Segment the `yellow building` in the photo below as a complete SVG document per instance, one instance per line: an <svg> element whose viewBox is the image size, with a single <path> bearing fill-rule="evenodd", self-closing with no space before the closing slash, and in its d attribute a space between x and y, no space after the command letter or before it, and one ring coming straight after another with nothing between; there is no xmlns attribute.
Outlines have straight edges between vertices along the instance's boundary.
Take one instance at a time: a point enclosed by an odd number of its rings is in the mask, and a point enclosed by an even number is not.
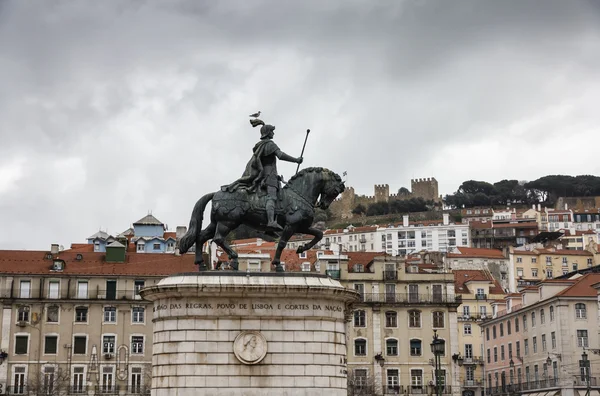
<svg viewBox="0 0 600 396"><path fill-rule="evenodd" d="M498 281L494 279L488 270L454 270L455 288L456 294L461 296L462 302L458 309L458 353L452 356L454 363L458 366L457 373L458 381L461 387L461 395L466 396L483 395L484 384L484 361L483 338L479 326L483 321L492 317L492 302L505 297L503 290Z"/></svg>

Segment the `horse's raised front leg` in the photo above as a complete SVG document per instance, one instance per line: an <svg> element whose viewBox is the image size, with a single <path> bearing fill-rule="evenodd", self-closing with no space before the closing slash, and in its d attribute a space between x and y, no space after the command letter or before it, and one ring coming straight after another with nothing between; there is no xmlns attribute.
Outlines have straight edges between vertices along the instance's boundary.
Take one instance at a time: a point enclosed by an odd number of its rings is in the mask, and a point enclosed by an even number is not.
<svg viewBox="0 0 600 396"><path fill-rule="evenodd" d="M228 256L230 260L230 267L237 271L238 269L238 256L236 252L227 244L226 239L227 235L234 229L236 228L236 225L232 223L223 223L219 222L216 226L216 232L213 240L217 245L223 249Z"/></svg>
<svg viewBox="0 0 600 396"><path fill-rule="evenodd" d="M276 272L284 272L284 268L281 265L280 260L283 249L286 247L287 243L291 237L295 232L294 227L290 225L286 225L282 233L279 241L277 247L274 258L271 265L275 265Z"/></svg>
<svg viewBox="0 0 600 396"><path fill-rule="evenodd" d="M205 271L209 269L207 265L204 261L202 253L202 248L205 242L206 242L214 236L216 229L216 223L210 223L206 228L199 233L196 240L196 244L195 259L194 263L199 266L198 271Z"/></svg>
<svg viewBox="0 0 600 396"><path fill-rule="evenodd" d="M306 251L311 249L314 246L321 240L323 236L323 232L317 229L312 227L309 227L305 229L300 231L301 232L306 234L313 235L314 237L310 242L304 245L302 245L298 247L296 252L298 253L302 253Z"/></svg>

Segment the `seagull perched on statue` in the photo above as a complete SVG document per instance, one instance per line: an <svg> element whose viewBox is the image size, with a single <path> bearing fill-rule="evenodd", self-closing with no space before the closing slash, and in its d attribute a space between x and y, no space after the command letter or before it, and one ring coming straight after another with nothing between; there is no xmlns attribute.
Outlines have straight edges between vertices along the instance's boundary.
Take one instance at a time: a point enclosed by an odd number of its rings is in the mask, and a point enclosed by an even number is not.
<svg viewBox="0 0 600 396"><path fill-rule="evenodd" d="M253 118L257 118L261 115L261 111L259 111L255 113L250 115L249 117Z"/></svg>

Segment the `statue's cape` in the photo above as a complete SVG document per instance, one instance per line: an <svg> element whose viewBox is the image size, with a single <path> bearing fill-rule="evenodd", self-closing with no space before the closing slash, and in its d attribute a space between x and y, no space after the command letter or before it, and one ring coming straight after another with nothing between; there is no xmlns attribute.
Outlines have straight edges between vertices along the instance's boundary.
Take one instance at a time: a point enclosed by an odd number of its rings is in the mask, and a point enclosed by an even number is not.
<svg viewBox="0 0 600 396"><path fill-rule="evenodd" d="M258 142L253 149L253 155L247 164L244 173L240 178L229 185L222 187L222 190L232 192L240 188L246 188L251 191L253 191L258 188L261 182L264 178L264 171L261 159L263 157L271 155L275 153L279 150L278 146L270 139L266 139Z"/></svg>

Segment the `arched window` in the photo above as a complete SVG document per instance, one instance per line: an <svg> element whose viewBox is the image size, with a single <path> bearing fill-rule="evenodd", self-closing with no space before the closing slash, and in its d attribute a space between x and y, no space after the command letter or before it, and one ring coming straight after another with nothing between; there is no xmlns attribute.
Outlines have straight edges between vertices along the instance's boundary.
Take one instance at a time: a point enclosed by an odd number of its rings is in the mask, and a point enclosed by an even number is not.
<svg viewBox="0 0 600 396"><path fill-rule="evenodd" d="M386 342L386 355L389 356L398 356L398 340L396 339L387 339Z"/></svg>
<svg viewBox="0 0 600 396"><path fill-rule="evenodd" d="M418 339L411 339L410 342L410 355L413 356L421 356L422 354L422 341Z"/></svg>
<svg viewBox="0 0 600 396"><path fill-rule="evenodd" d="M496 339L497 337L497 332L495 324L492 328L492 333L493 339Z"/></svg>
<svg viewBox="0 0 600 396"><path fill-rule="evenodd" d="M549 307L550 319L551 322L554 321L554 308L555 307L551 306Z"/></svg>
<svg viewBox="0 0 600 396"><path fill-rule="evenodd" d="M434 312L433 313L433 328L443 328L444 326L444 312L440 311L436 311Z"/></svg>
<svg viewBox="0 0 600 396"><path fill-rule="evenodd" d="M510 335L511 335L512 331L512 327L511 320L509 319L506 324L507 324L507 334Z"/></svg>
<svg viewBox="0 0 600 396"><path fill-rule="evenodd" d="M366 327L366 314L364 310L358 310L354 311L354 327Z"/></svg>
<svg viewBox="0 0 600 396"><path fill-rule="evenodd" d="M355 356L366 356L367 344L367 343L366 339L360 338L354 340L354 352Z"/></svg>
<svg viewBox="0 0 600 396"><path fill-rule="evenodd" d="M519 321L518 317L515 317L515 332L519 332Z"/></svg>
<svg viewBox="0 0 600 396"><path fill-rule="evenodd" d="M587 316L586 309L586 305L583 303L577 303L576 305L575 303L575 308L576 318L579 319L585 319Z"/></svg>
<svg viewBox="0 0 600 396"><path fill-rule="evenodd" d="M490 327L486 328L486 340L489 341L490 339L490 330L489 328Z"/></svg>
<svg viewBox="0 0 600 396"><path fill-rule="evenodd" d="M386 327L397 327L397 312L393 311L388 311L385 313L386 319Z"/></svg>
<svg viewBox="0 0 600 396"><path fill-rule="evenodd" d="M540 312L540 324L544 324L545 322L545 313L544 309L541 309Z"/></svg>
<svg viewBox="0 0 600 396"><path fill-rule="evenodd" d="M502 323L499 324L500 333L500 337L503 337L504 335L504 324Z"/></svg>
<svg viewBox="0 0 600 396"><path fill-rule="evenodd" d="M413 328L417 327L415 328L421 327L421 313L420 311L412 310L413 311L409 311L409 327Z"/></svg>

